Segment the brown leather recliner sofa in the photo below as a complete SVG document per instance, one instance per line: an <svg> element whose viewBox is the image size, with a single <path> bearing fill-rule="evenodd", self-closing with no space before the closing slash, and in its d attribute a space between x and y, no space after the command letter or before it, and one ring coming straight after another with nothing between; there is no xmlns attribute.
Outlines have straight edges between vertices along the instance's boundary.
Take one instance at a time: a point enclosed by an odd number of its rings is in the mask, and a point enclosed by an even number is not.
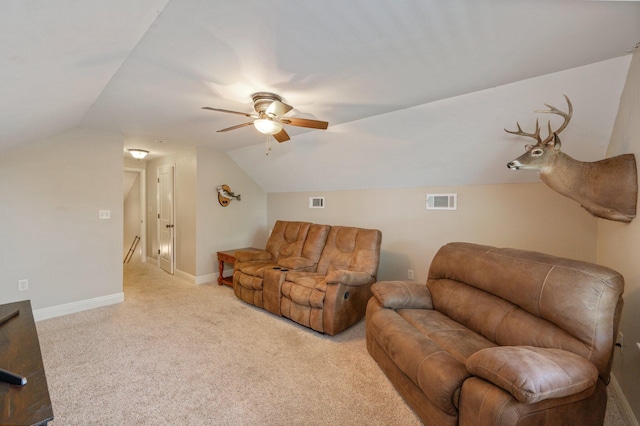
<svg viewBox="0 0 640 426"><path fill-rule="evenodd" d="M619 273L605 267L530 251L497 248L467 243L449 243L438 251L431 264L426 285L407 281L387 281L374 284L366 315L366 348L412 409L427 425L602 425L606 411L607 393L616 335L623 302L624 279Z"/></svg>
<svg viewBox="0 0 640 426"><path fill-rule="evenodd" d="M353 325L365 315L366 307L371 295L371 286L376 280L380 255L381 234L380 230L351 227L322 225L305 222L276 221L265 249L257 251L236 251L233 280L235 295L244 301L322 333L334 335Z"/></svg>

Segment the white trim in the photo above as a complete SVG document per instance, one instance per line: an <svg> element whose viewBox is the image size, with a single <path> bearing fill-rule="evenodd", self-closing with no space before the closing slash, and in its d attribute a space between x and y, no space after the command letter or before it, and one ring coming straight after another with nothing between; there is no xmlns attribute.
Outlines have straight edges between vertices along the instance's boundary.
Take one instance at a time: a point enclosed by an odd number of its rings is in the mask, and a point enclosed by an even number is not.
<svg viewBox="0 0 640 426"><path fill-rule="evenodd" d="M33 313L35 321L43 320L92 309L106 306L123 302L124 300L124 292L98 297L45 308L36 310Z"/></svg>
<svg viewBox="0 0 640 426"><path fill-rule="evenodd" d="M211 273L204 275L196 277L195 282L198 285L213 282L217 284L217 280L219 275L218 271L217 272Z"/></svg>
<svg viewBox="0 0 640 426"><path fill-rule="evenodd" d="M213 282L217 283L217 279L219 274L220 273L216 272L200 276L194 276L181 270L175 269L174 275L177 277L187 281L192 284L198 285Z"/></svg>
<svg viewBox="0 0 640 426"><path fill-rule="evenodd" d="M610 376L611 378L609 385L612 392L612 396L616 401L620 410L620 413L626 425L635 426L640 426L640 425L633 412L630 405L619 384L613 372Z"/></svg>
<svg viewBox="0 0 640 426"><path fill-rule="evenodd" d="M189 282L190 283L195 284L196 281L196 277L190 274L180 270L176 269L174 269L174 275Z"/></svg>

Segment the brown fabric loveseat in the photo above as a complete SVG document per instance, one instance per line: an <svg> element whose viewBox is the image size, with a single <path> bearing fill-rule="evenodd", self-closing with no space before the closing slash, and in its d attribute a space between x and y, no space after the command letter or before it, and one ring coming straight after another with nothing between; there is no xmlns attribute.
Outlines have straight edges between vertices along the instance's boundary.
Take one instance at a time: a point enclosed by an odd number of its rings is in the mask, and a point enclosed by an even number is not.
<svg viewBox="0 0 640 426"><path fill-rule="evenodd" d="M615 339L622 307L623 277L615 271L601 266L529 251L497 248L467 243L450 243L439 249L431 264L426 285L404 281L387 281L374 284L366 315L366 339L368 351L415 412L427 425L602 425L607 401L606 387L609 382Z"/></svg>
<svg viewBox="0 0 640 426"><path fill-rule="evenodd" d="M353 227L321 225L302 222L277 221L264 251L239 251L235 253L236 259L233 278L235 295L246 302L325 334L334 335L349 327L364 317L368 300L371 296L371 286L376 280L380 255L381 234L379 230Z"/></svg>

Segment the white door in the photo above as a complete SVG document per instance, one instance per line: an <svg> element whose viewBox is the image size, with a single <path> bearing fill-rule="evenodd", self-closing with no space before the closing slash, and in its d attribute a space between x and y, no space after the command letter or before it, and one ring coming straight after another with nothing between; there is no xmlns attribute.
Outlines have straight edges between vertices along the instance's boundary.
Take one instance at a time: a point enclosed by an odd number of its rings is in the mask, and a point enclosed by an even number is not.
<svg viewBox="0 0 640 426"><path fill-rule="evenodd" d="M158 258L159 266L170 274L174 274L174 165L169 165L158 168L158 237L159 249Z"/></svg>

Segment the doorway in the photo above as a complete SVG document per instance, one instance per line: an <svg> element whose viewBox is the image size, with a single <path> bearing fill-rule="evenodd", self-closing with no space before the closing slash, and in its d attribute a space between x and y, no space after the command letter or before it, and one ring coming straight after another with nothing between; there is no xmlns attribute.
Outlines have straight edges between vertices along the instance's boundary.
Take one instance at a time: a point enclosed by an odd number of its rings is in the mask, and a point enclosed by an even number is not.
<svg viewBox="0 0 640 426"><path fill-rule="evenodd" d="M123 241L123 259L130 258L130 261L137 261L146 262L146 222L145 218L146 204L146 176L145 169L124 167L123 232L124 236ZM136 236L140 239L133 248L133 244ZM133 249L133 253L128 252Z"/></svg>

